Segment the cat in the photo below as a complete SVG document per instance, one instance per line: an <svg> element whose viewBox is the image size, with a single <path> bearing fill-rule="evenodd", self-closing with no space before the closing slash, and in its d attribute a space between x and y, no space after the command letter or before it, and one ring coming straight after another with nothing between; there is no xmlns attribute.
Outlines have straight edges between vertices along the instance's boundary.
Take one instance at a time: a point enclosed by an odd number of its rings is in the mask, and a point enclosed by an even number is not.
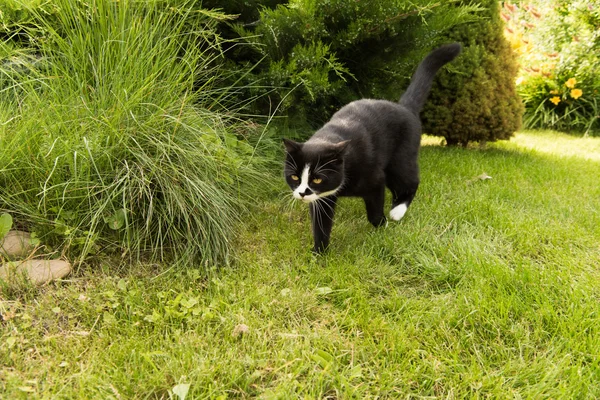
<svg viewBox="0 0 600 400"><path fill-rule="evenodd" d="M391 219L397 221L403 217L415 196L420 182L418 160L421 137L421 125L419 114L429 93L434 76L441 67L455 58L461 51L462 47L458 42L439 47L423 59L411 79L409 86L398 102L383 100L363 99L351 102L337 111L325 125L314 133L308 141L300 143L287 139L283 139L286 152L284 171L285 178L295 198L309 204L314 243L313 252L323 253L329 245L337 199L342 196L363 197L369 222L377 228L387 222L384 212L385 186L389 188L392 194Z"/></svg>

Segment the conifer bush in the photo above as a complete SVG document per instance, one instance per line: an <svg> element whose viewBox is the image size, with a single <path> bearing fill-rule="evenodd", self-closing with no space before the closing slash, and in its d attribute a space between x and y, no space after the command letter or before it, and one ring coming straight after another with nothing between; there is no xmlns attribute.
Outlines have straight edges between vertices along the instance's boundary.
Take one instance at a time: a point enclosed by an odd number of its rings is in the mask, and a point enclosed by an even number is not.
<svg viewBox="0 0 600 400"><path fill-rule="evenodd" d="M390 0L349 1L345 0L291 0L285 4L269 5L261 9L259 18L251 24L234 21L230 27L246 40L247 46L237 46L236 51L228 53L231 68L238 71L235 78L245 82L251 89L243 94L248 98L256 98L253 111L268 114L278 111L298 120L307 120L314 125L319 125L343 104L361 97L374 97L398 100L417 64L427 52L444 41L443 34L456 25L477 20L481 9L478 5L465 5L455 6L454 2Z"/></svg>
<svg viewBox="0 0 600 400"><path fill-rule="evenodd" d="M422 112L423 128L424 132L445 138L448 145L460 145L464 146L473 141L483 142L509 139L521 126L523 107L514 85L518 70L515 54L503 34L504 24L500 17L499 2L495 0L487 0L480 2L485 11L485 18L476 22L455 27L447 36L449 41L457 41L463 44L463 53L451 64L447 70L441 71L432 88L431 95Z"/></svg>

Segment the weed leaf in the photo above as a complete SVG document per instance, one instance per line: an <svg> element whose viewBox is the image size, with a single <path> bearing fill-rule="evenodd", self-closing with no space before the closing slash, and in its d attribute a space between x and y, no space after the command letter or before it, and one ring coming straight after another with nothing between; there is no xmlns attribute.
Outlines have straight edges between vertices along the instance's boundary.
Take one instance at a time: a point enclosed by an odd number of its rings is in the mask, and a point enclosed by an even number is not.
<svg viewBox="0 0 600 400"><path fill-rule="evenodd" d="M105 218L105 221L112 230L120 230L124 225L125 227L126 219L126 214L124 209L118 209L114 214L107 218Z"/></svg>
<svg viewBox="0 0 600 400"><path fill-rule="evenodd" d="M7 213L3 213L0 217L0 239L4 238L5 235L9 232L12 227L13 222L12 219L11 215Z"/></svg>
<svg viewBox="0 0 600 400"><path fill-rule="evenodd" d="M316 350L316 351L311 357L323 370L328 369L333 364L334 358L332 355L322 350Z"/></svg>

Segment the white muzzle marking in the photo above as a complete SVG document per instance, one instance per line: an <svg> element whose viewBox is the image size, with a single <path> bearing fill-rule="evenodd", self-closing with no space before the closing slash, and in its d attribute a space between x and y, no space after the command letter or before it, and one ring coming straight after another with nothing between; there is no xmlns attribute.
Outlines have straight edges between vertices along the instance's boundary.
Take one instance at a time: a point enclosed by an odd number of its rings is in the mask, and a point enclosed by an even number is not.
<svg viewBox="0 0 600 400"><path fill-rule="evenodd" d="M335 194L339 189L339 187L333 190L317 194L313 192L313 193L305 196L301 196L301 193L305 193L307 189L313 190L308 186L309 181L310 171L310 164L306 164L302 172L300 181L300 185L294 190L293 195L296 199L301 200L306 203L310 203L315 201L321 198Z"/></svg>
<svg viewBox="0 0 600 400"><path fill-rule="evenodd" d="M301 197L301 193L305 192L309 188L308 185L309 176L310 164L306 164L302 172L301 177L300 184L293 193L293 196L297 199L302 200L306 202L310 202L309 198L316 195L312 194L308 196Z"/></svg>

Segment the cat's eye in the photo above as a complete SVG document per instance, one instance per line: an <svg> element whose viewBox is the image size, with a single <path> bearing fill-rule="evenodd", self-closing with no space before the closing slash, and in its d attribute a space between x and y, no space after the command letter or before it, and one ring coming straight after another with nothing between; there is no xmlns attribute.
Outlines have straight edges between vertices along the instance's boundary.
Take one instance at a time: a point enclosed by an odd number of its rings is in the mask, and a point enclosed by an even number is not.
<svg viewBox="0 0 600 400"><path fill-rule="evenodd" d="M316 184L320 184L322 181L322 179L320 178L316 178L311 181Z"/></svg>
<svg viewBox="0 0 600 400"><path fill-rule="evenodd" d="M299 179L300 178L296 175L291 175L291 179L295 181L298 181Z"/></svg>

